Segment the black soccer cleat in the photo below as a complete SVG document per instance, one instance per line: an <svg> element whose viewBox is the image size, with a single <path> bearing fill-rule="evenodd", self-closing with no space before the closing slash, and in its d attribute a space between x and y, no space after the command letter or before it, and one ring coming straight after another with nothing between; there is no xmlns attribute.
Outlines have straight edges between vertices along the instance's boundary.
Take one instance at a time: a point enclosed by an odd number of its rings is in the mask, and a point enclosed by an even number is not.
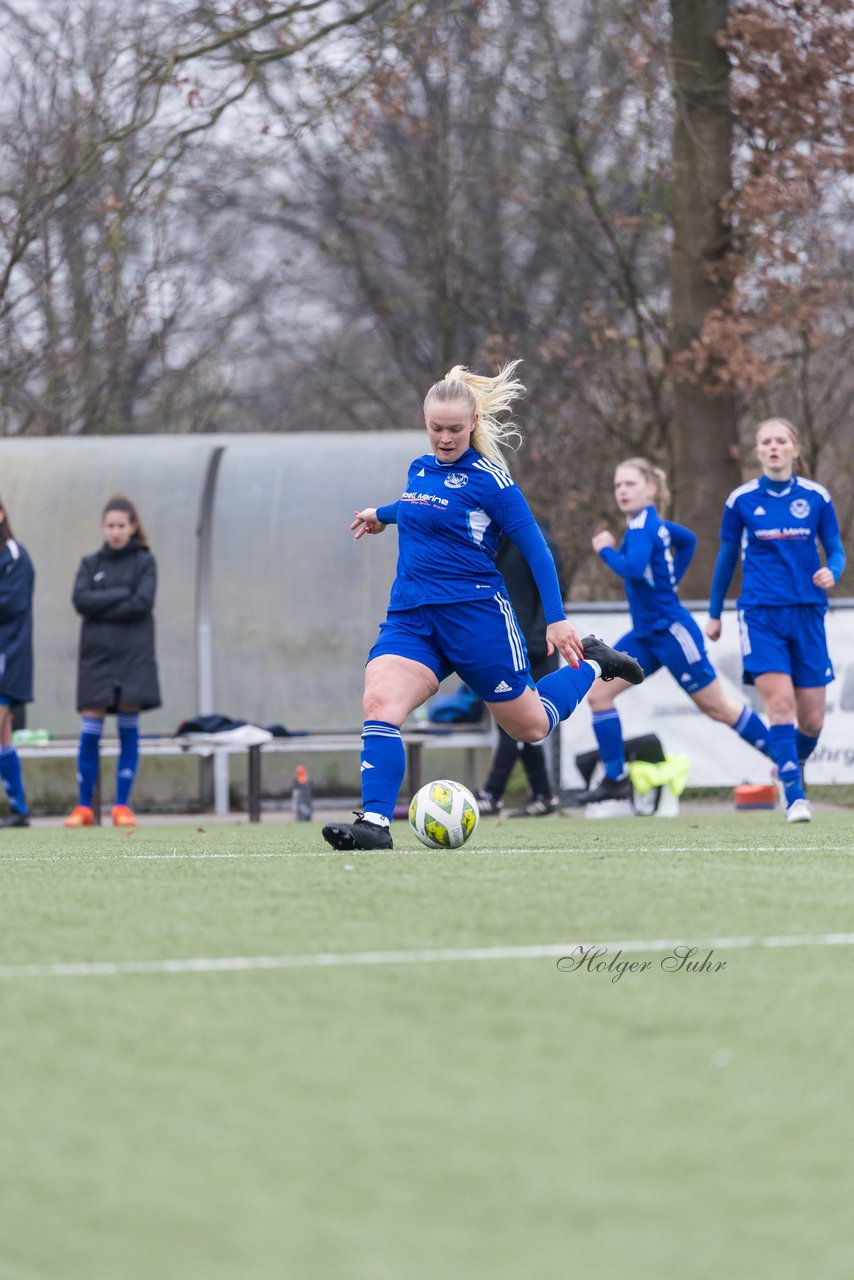
<svg viewBox="0 0 854 1280"><path fill-rule="evenodd" d="M389 828L365 820L362 813L354 810L357 821L351 824L337 823L325 825L322 829L323 838L336 850L350 850L393 849L393 842Z"/></svg>
<svg viewBox="0 0 854 1280"><path fill-rule="evenodd" d="M539 794L531 796L523 808L510 814L510 818L517 818L547 816L557 811L559 804L558 800L550 795Z"/></svg>
<svg viewBox="0 0 854 1280"><path fill-rule="evenodd" d="M614 649L593 634L581 640L585 659L590 659L597 662L601 669L601 678L605 681L621 678L634 685L640 685L644 679L644 673L638 662L628 654Z"/></svg>
<svg viewBox="0 0 854 1280"><path fill-rule="evenodd" d="M30 822L28 814L19 812L20 811L11 808L8 814L0 823L0 828L21 828L30 826Z"/></svg>
<svg viewBox="0 0 854 1280"><path fill-rule="evenodd" d="M495 797L489 792L483 789L477 791L476 794L480 816L497 816L503 811L503 800Z"/></svg>
<svg viewBox="0 0 854 1280"><path fill-rule="evenodd" d="M614 779L606 775L595 788L588 790L577 797L577 804L584 805L616 800L632 800L633 792L631 781L627 773L623 778Z"/></svg>

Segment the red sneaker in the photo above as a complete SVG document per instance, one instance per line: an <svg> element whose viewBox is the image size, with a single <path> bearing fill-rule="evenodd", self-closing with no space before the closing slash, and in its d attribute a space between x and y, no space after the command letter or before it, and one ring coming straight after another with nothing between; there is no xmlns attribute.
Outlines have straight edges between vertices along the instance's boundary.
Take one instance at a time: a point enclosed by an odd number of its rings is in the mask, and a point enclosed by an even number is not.
<svg viewBox="0 0 854 1280"><path fill-rule="evenodd" d="M121 827L136 827L136 819L134 814L128 806L117 804L112 808L112 821L114 826Z"/></svg>
<svg viewBox="0 0 854 1280"><path fill-rule="evenodd" d="M77 805L66 818L63 825L69 828L87 827L93 825L94 820L94 816L92 808L84 805Z"/></svg>

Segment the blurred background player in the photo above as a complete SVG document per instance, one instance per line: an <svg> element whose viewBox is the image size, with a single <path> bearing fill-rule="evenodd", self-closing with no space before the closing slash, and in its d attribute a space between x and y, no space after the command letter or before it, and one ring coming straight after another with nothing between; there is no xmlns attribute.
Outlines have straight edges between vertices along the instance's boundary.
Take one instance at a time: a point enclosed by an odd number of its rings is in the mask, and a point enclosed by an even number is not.
<svg viewBox="0 0 854 1280"><path fill-rule="evenodd" d="M692 558L697 539L692 531L662 518L657 508L666 509L670 499L665 472L644 458L631 458L616 466L614 484L615 500L626 521L626 530L618 551L614 536L608 531L597 532L591 544L608 566L623 579L633 628L616 642L616 647L634 656L648 679L663 666L704 714L733 728L745 741L768 755L768 728L749 706L735 702L726 694L707 655L700 628L679 600L676 587ZM623 731L615 700L629 685L617 679L607 685L598 681L589 694L593 728L606 775L598 785L575 799L577 804L631 798L631 784L626 770Z"/></svg>
<svg viewBox="0 0 854 1280"><path fill-rule="evenodd" d="M383 532L392 522L398 526L398 563L387 615L366 665L361 765L363 811L354 823L325 825L322 836L336 849L392 848L390 824L405 771L405 752L399 728L409 714L437 692L440 681L455 670L514 741L539 742L573 711L598 676L641 682L644 676L635 662L591 636L582 641L566 616L553 558L525 500L506 469L501 448L520 435L513 423L503 418L524 388L514 377L517 360L492 377L481 377L458 365L430 388L423 404L429 451L411 464L404 494L391 505L357 511L351 526L355 540ZM494 560L502 532L512 538L528 562L543 601L548 651L557 650L570 664L533 683L521 632Z"/></svg>
<svg viewBox="0 0 854 1280"><path fill-rule="evenodd" d="M19 757L12 740L15 707L33 700L33 604L34 570L25 548L15 540L4 504L0 501L0 776L9 801L9 813L0 823L0 827L29 827L28 809Z"/></svg>
<svg viewBox="0 0 854 1280"><path fill-rule="evenodd" d="M517 742L498 725L498 740L484 788L476 792L481 815L497 815L502 811L504 791L517 760L521 761L530 787L530 798L516 816L543 816L556 811L558 804L553 788L554 766L551 737L544 743ZM549 654L546 639L546 626L542 600L528 561L510 537L504 534L499 543L495 563L505 582L508 596L525 640L532 678L536 681L559 668L559 656L555 649ZM554 559L562 597L565 598L560 553L547 522L538 517L537 522Z"/></svg>
<svg viewBox="0 0 854 1280"><path fill-rule="evenodd" d="M713 641L720 638L722 605L740 554L743 580L738 603L739 629L745 682L757 686L770 723L769 744L790 822L810 821L811 811L803 787L803 766L815 747L825 719L826 685L835 678L826 639L827 590L839 580L846 562L834 505L826 488L795 473L801 447L795 427L785 419L773 418L759 423L755 438L756 455L763 474L735 489L726 500L721 525L721 545L713 576L706 634ZM820 565L819 540L826 554L826 566Z"/></svg>
<svg viewBox="0 0 854 1280"><path fill-rule="evenodd" d="M78 754L78 803L65 820L65 827L92 826L94 788L98 777L100 744L106 714L116 713L120 746L112 820L115 826L132 827L137 822L129 804L139 758L139 712L160 706L153 611L157 584L157 568L133 502L119 495L109 500L102 513L103 544L99 551L82 559L75 579L72 601L82 618L78 659L77 708L82 717Z"/></svg>

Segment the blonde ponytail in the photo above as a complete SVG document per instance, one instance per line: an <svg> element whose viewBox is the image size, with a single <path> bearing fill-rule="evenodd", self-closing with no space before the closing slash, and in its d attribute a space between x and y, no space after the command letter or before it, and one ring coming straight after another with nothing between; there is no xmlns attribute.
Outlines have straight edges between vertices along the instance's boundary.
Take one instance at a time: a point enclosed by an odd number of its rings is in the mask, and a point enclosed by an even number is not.
<svg viewBox="0 0 854 1280"><path fill-rule="evenodd" d="M655 507L662 513L667 511L671 501L671 496L668 485L667 473L644 457L633 457L619 462L618 467L629 467L639 472L648 484L654 485L656 489L656 498Z"/></svg>
<svg viewBox="0 0 854 1280"><path fill-rule="evenodd" d="M520 361L516 360L503 366L495 376L489 377L473 374L466 366L456 365L450 369L443 379L431 387L424 400L425 411L430 399L442 402L462 401L470 405L473 414L477 412L478 418L471 440L471 446L486 459L506 467L503 449L518 448L522 438L521 433L512 419L502 421L499 416L510 412L513 401L525 391L525 386L513 376Z"/></svg>

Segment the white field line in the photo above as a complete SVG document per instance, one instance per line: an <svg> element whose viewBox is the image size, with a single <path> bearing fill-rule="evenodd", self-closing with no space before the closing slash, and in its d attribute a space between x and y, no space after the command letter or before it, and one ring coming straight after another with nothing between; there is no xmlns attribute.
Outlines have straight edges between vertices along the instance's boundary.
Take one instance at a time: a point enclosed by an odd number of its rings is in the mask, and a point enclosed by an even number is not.
<svg viewBox="0 0 854 1280"><path fill-rule="evenodd" d="M136 861L227 861L261 859L353 858L359 860L369 857L415 857L428 859L434 854L423 848L407 848L341 851L332 849L296 851L202 851L125 854L106 849L98 852L69 851L56 854L0 855L0 866L13 863L96 861L113 862ZM653 854L808 853L854 853L854 842L843 845L788 845L708 846L692 845L688 846L640 845L632 847L631 854ZM461 858L531 855L591 853L613 855L626 854L626 848L594 845L572 845L559 848L554 846L502 848L475 847L457 851Z"/></svg>
<svg viewBox="0 0 854 1280"><path fill-rule="evenodd" d="M631 940L469 948L302 954L270 956L202 957L180 959L80 962L67 962L0 966L0 979L112 977L134 975L175 975L400 965L414 964L488 962L569 957L578 947L602 949L610 955L617 952L633 954L670 953L677 947L694 946L700 956L703 952L757 949L833 947L854 946L854 932L801 935L720 937L689 943L684 939Z"/></svg>

